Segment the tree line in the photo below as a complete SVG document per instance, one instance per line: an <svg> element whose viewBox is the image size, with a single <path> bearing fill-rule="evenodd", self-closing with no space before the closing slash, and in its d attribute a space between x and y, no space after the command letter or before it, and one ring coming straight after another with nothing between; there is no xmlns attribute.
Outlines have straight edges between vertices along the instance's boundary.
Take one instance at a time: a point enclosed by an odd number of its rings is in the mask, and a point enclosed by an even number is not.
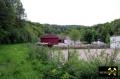
<svg viewBox="0 0 120 79"><path fill-rule="evenodd" d="M24 36L24 34L27 34L24 28L25 21L24 20L25 15L22 3L21 4L20 0L0 0L0 43L14 43L19 42L26 41Z"/></svg>
<svg viewBox="0 0 120 79"><path fill-rule="evenodd" d="M117 19L109 23L109 22L103 24L99 24L91 26L75 25L59 25L43 24L32 22L25 20L26 16L25 11L22 4L20 0L0 0L0 44L18 43L36 41L38 41L40 36L46 34L54 34L66 36L67 35L71 37L72 35L73 37L77 36L77 38L75 39L89 43L91 43L93 41L97 41L99 40L108 44L110 43L110 36L119 35L120 35L120 19ZM76 35L74 33L75 30L75 33L79 35Z"/></svg>

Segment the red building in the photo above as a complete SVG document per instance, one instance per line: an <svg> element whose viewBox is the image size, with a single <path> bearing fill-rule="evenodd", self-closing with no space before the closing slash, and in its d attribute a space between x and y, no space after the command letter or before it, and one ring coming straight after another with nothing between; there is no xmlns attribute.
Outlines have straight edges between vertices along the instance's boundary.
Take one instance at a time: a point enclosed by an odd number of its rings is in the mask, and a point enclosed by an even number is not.
<svg viewBox="0 0 120 79"><path fill-rule="evenodd" d="M50 34L46 35L45 35L40 38L40 39L42 43L46 43L50 46L57 44L60 42L61 42L61 40L58 36Z"/></svg>

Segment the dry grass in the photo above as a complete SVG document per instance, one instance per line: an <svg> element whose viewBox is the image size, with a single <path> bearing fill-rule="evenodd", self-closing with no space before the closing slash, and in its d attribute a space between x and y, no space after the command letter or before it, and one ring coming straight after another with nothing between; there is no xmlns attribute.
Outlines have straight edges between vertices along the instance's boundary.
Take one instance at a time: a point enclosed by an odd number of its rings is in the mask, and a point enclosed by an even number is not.
<svg viewBox="0 0 120 79"><path fill-rule="evenodd" d="M106 61L107 63L107 60L111 60L110 59L115 61L119 61L120 59L120 49L114 50L116 49L76 49L75 52L76 50L79 59L82 59L87 61L92 60L98 58L101 60L99 61ZM64 59L65 60L69 59L68 58L68 56L72 51L74 54L74 49L68 49L70 50L66 49L59 49L59 51L57 50L54 51L55 54L60 53L58 54L62 54L62 56Z"/></svg>

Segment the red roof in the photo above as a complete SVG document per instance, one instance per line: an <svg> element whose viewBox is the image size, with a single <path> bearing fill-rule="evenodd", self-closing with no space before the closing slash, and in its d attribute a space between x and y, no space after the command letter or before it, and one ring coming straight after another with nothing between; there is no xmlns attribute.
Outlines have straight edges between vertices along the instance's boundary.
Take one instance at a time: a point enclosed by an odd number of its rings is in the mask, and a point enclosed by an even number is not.
<svg viewBox="0 0 120 79"><path fill-rule="evenodd" d="M58 36L51 34L46 34L48 35L44 35L40 38L60 38Z"/></svg>

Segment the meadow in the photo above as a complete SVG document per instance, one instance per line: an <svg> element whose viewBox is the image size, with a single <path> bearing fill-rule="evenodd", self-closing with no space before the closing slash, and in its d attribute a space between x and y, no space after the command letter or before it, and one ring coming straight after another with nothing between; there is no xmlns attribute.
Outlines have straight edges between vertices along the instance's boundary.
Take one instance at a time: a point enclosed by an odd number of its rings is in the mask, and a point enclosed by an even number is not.
<svg viewBox="0 0 120 79"><path fill-rule="evenodd" d="M120 51L119 50L103 49L102 50L98 49L95 50L87 49L76 50L72 49L69 50L69 59L67 58L66 57L67 61L64 62L65 59L63 55L68 52L68 50L62 50L58 48L51 48L54 50L50 50L50 48L39 46L29 43L25 43L21 44L14 44L4 45L0 45L0 79L105 79L100 77L99 77L97 73L98 71L98 67L102 65L108 66L117 65L119 69L120 65L120 62L117 58ZM47 55L51 53L49 52L55 53L52 59L50 59L49 55ZM64 54L61 53L64 51ZM105 54L106 50L108 53L106 53ZM98 55L96 54L98 51ZM119 72L119 76L120 78L120 74ZM107 54L110 53L112 54ZM120 68L119 71L120 73ZM84 57L85 55L85 59ZM79 53L80 52L82 53ZM81 57L78 57L79 56Z"/></svg>

